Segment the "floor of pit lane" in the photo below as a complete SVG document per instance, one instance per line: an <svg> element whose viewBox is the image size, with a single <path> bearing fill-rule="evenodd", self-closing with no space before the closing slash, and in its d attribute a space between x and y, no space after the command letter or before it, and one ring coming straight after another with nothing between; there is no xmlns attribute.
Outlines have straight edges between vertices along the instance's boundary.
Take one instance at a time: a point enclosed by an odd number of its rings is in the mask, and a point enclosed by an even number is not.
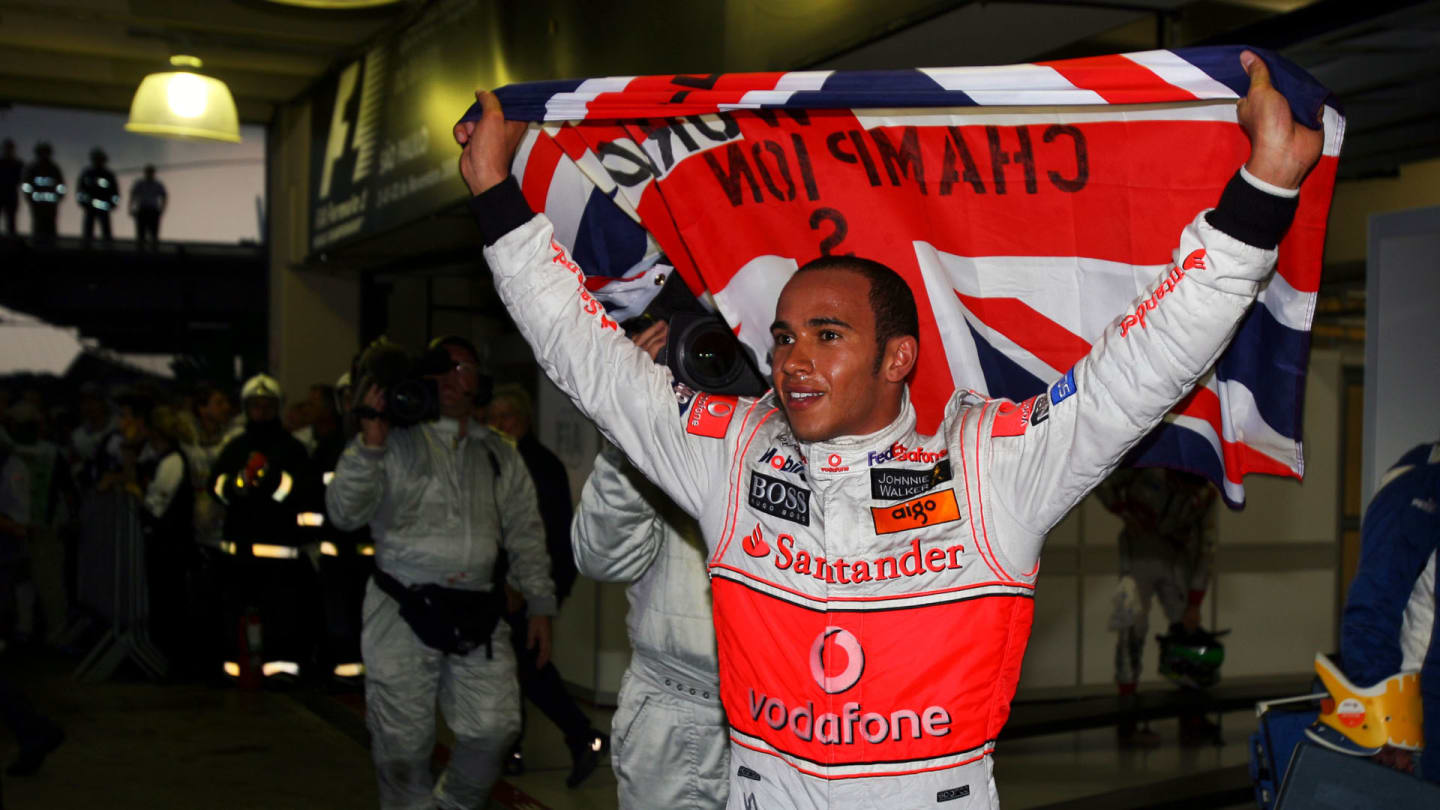
<svg viewBox="0 0 1440 810"><path fill-rule="evenodd" d="M26 691L33 702L63 726L68 737L35 777L3 777L4 808L54 808L267 810L377 807L377 798L364 734L363 705L358 693L309 690L243 692L223 683L157 685L126 669L104 683L77 683L73 677L75 660L54 654L10 650L0 657L0 671ZM1164 742L1152 751L1117 750L1111 727L1067 732L1003 742L997 753L995 774L1006 810L1052 807L1059 810L1067 803L1196 774L1223 773L1232 778L1246 759L1246 739L1254 727L1254 712L1240 711L1224 716L1223 747L1183 748L1177 744L1177 722L1169 719L1151 723ZM614 777L606 760L577 790L564 787L571 763L559 732L532 707L523 746L528 770L521 776L504 778L491 800L490 810L609 810L616 807ZM597 728L608 728L610 710L585 706ZM14 740L6 736L0 744L0 755L6 763L14 757Z"/></svg>

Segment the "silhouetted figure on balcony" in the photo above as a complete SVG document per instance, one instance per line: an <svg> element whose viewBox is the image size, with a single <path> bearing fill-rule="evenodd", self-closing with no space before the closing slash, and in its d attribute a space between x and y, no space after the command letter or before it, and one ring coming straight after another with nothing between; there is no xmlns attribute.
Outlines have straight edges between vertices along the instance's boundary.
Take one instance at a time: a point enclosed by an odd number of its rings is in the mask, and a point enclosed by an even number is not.
<svg viewBox="0 0 1440 810"><path fill-rule="evenodd" d="M147 236L152 247L158 248L158 236L160 220L167 204L167 193L164 184L155 179L155 168L152 163L144 167L144 176L133 184L130 194L129 211L135 220L137 248L144 249Z"/></svg>
<svg viewBox="0 0 1440 810"><path fill-rule="evenodd" d="M28 202L31 215L31 231L34 242L40 245L53 245L56 234L56 222L59 203L67 191L61 170L52 160L52 149L49 143L41 142L35 146L35 158L25 169L20 187Z"/></svg>
<svg viewBox="0 0 1440 810"><path fill-rule="evenodd" d="M3 142L3 154L0 154L0 218L5 223L6 235L13 237L17 235L16 228L16 217L19 197L18 190L24 165L16 156L14 140L6 138Z"/></svg>
<svg viewBox="0 0 1440 810"><path fill-rule="evenodd" d="M115 176L107 167L108 157L102 148L96 147L90 153L91 164L80 175L77 185L77 201L84 213L82 234L85 246L89 246L97 223L104 243L112 243L112 232L109 213L119 207L120 194Z"/></svg>

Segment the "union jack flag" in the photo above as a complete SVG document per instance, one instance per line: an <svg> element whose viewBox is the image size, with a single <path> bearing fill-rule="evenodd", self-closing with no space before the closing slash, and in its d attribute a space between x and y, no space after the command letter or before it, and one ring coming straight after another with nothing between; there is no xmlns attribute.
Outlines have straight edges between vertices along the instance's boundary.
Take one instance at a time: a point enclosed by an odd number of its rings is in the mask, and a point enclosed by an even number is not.
<svg viewBox="0 0 1440 810"><path fill-rule="evenodd" d="M1147 302L1139 297L1171 269L1178 233L1200 211L1211 206L1250 151L1233 106L1249 87L1236 47L1167 50L993 67L617 77L515 84L497 90L508 119L534 121L513 166L530 205L554 221L558 238L590 276L588 285L623 314L639 311L671 267L711 303L764 363L777 294L796 266L821 255L851 253L884 262L908 280L921 310L920 358L910 387L921 431L933 431L956 386L1018 401L1039 393L1067 371L1106 327L1127 314L1143 319ZM1329 93L1305 72L1257 48L1298 120L1325 128L1324 156L1301 190L1299 212L1280 249L1278 270L1214 370L1133 453L1129 463L1190 470L1209 477L1233 507L1243 505L1246 472L1302 477L1301 412L1324 235L1345 121Z"/></svg>

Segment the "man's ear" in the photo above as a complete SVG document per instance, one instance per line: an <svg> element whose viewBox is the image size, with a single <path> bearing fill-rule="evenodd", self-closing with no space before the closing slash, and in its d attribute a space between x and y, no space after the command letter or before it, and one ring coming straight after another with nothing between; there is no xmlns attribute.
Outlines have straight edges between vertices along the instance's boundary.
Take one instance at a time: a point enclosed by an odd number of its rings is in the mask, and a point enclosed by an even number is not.
<svg viewBox="0 0 1440 810"><path fill-rule="evenodd" d="M881 372L886 382L902 383L909 375L916 364L918 352L918 341L914 336L894 336L887 341L884 360L882 364Z"/></svg>

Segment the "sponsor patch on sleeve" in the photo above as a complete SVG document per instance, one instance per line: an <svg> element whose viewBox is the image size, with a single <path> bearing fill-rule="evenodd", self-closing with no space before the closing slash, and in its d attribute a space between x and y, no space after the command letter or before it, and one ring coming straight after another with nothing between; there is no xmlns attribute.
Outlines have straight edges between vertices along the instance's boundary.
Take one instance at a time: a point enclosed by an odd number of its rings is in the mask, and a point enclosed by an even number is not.
<svg viewBox="0 0 1440 810"><path fill-rule="evenodd" d="M992 436L1003 437L1024 435L1029 425L1029 418L1035 406L1035 398L1018 403L1003 402L999 407L993 423Z"/></svg>
<svg viewBox="0 0 1440 810"><path fill-rule="evenodd" d="M1062 378L1052 385L1050 389L1050 400L1052 405L1057 405L1062 401L1075 393L1077 389L1074 374L1074 370L1072 366L1065 374Z"/></svg>
<svg viewBox="0 0 1440 810"><path fill-rule="evenodd" d="M693 435L715 438L723 438L734 415L738 402L738 396L723 396L701 393L691 402L686 419L686 432Z"/></svg>
<svg viewBox="0 0 1440 810"><path fill-rule="evenodd" d="M872 516L876 534L887 534L920 529L930 525L952 522L959 519L958 505L952 488L923 496L907 502L891 506L871 507Z"/></svg>

